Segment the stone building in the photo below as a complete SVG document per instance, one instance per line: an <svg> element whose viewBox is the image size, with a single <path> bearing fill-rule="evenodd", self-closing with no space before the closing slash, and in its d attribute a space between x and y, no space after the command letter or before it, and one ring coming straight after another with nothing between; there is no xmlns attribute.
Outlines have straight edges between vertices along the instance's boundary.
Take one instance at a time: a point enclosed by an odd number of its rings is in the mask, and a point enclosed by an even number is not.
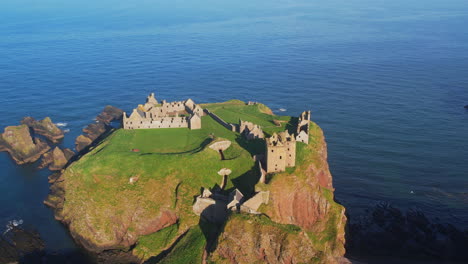
<svg viewBox="0 0 468 264"><path fill-rule="evenodd" d="M135 108L129 116L125 113L123 113L123 129L140 129L163 128L177 128L186 127L192 129L201 129L201 118L204 114L203 109L192 101L194 100L189 99L185 101L167 102L163 100L160 105L152 92L147 98L146 103Z"/></svg>
<svg viewBox="0 0 468 264"><path fill-rule="evenodd" d="M277 134L275 133L269 138L266 139L266 154L265 152L266 172L268 173L285 171L286 167L294 167L296 158L296 140L294 136L295 135L291 135L286 131Z"/></svg>
<svg viewBox="0 0 468 264"><path fill-rule="evenodd" d="M245 136L248 140L257 139L262 139L264 138L264 134L260 126L252 123L253 122L244 121L240 120L239 123L239 133L240 133Z"/></svg>
<svg viewBox="0 0 468 264"><path fill-rule="evenodd" d="M299 117L296 134L297 133L296 141L301 142L308 144L309 142L310 121L311 115L311 111L304 111Z"/></svg>

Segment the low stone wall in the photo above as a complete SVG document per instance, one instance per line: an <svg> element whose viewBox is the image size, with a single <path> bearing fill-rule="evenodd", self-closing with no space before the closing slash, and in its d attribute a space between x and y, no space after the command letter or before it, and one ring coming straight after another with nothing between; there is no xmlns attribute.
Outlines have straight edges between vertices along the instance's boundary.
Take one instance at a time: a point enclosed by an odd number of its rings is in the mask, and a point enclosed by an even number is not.
<svg viewBox="0 0 468 264"><path fill-rule="evenodd" d="M206 113L226 128L234 132L236 131L236 126L232 124L226 122L215 114L211 112L207 109L204 109L205 113Z"/></svg>
<svg viewBox="0 0 468 264"><path fill-rule="evenodd" d="M189 124L186 117L162 117L164 118L152 119L147 119L139 121L128 120L124 121L124 129L138 129L161 128L172 128L189 127Z"/></svg>

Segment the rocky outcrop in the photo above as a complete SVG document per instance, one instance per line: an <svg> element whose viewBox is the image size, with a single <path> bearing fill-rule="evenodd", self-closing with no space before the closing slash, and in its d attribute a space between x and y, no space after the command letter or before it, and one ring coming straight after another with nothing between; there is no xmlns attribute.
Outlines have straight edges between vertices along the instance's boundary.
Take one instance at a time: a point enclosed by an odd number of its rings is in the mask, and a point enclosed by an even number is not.
<svg viewBox="0 0 468 264"><path fill-rule="evenodd" d="M74 154L73 150L67 149L62 150L58 147L55 147L54 149L48 152L43 155L42 162L38 169L40 169L44 168L48 166L50 171L57 171L63 169L70 159Z"/></svg>
<svg viewBox="0 0 468 264"><path fill-rule="evenodd" d="M80 152L90 145L98 138L105 133L111 129L110 124L112 121L121 119L123 114L122 110L112 106L107 105L104 109L96 118L96 123L90 123L87 127L83 129L84 134L77 137L75 141L75 149Z"/></svg>
<svg viewBox="0 0 468 264"><path fill-rule="evenodd" d="M30 258L26 256L33 254L39 254L43 250L45 246L38 233L34 231L29 231L22 229L18 227L14 227L6 233L0 236L0 263L18 263L20 259L24 261ZM37 258L38 260L41 258Z"/></svg>
<svg viewBox="0 0 468 264"><path fill-rule="evenodd" d="M107 105L101 113L97 116L96 120L103 123L108 124L115 120L119 120L121 119L123 114L123 110L120 109L113 106Z"/></svg>
<svg viewBox="0 0 468 264"><path fill-rule="evenodd" d="M34 162L38 160L42 155L50 149L49 145L45 142L37 138L32 137L28 126L23 124L24 125L6 127L3 134L0 137L0 151L7 151L15 161L17 164L21 164Z"/></svg>
<svg viewBox="0 0 468 264"><path fill-rule="evenodd" d="M83 150L93 142L90 138L84 135L81 135L77 137L75 141L75 149L79 152Z"/></svg>
<svg viewBox="0 0 468 264"><path fill-rule="evenodd" d="M318 255L318 251L313 246L306 233L297 228L291 226L281 225L273 222L264 216L242 215L232 215L226 224L223 231L219 237L216 248L212 254L210 259L215 263L228 263L232 264L241 263L276 263L280 264L287 263L312 263Z"/></svg>
<svg viewBox="0 0 468 264"><path fill-rule="evenodd" d="M51 120L48 116L42 120L35 120L34 118L30 117L25 117L21 122L21 123L26 125L31 128L34 132L45 137L52 142L55 143L59 142L60 140L64 138L64 134L62 130L57 127Z"/></svg>

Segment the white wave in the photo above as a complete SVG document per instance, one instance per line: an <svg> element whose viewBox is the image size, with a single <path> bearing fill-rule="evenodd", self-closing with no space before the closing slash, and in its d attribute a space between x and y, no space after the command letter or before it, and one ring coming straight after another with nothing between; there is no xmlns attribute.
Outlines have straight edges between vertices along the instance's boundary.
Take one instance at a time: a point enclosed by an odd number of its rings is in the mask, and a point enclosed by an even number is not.
<svg viewBox="0 0 468 264"><path fill-rule="evenodd" d="M19 225L23 224L23 220L21 219L17 220L13 220L8 222L6 226L6 229L3 234L4 235L10 231L15 227L19 226Z"/></svg>
<svg viewBox="0 0 468 264"><path fill-rule="evenodd" d="M64 129L63 132L66 133L70 132L70 129Z"/></svg>
<svg viewBox="0 0 468 264"><path fill-rule="evenodd" d="M284 112L288 109L283 108L280 108L279 110L280 112Z"/></svg>
<svg viewBox="0 0 468 264"><path fill-rule="evenodd" d="M54 124L58 127L65 127L69 124L65 122L59 122Z"/></svg>

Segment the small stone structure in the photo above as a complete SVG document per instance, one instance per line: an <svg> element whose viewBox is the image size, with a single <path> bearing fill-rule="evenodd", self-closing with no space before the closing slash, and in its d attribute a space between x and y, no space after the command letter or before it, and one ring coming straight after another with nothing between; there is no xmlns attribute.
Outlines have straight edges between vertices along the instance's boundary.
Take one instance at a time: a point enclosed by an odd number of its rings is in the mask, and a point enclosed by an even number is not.
<svg viewBox="0 0 468 264"><path fill-rule="evenodd" d="M223 141L218 141L214 143L213 143L208 147L216 151L224 151L231 146L231 141L227 140L221 140Z"/></svg>
<svg viewBox="0 0 468 264"><path fill-rule="evenodd" d="M296 141L294 135L291 135L286 131L277 134L275 133L269 138L266 139L266 152L265 156L266 162L266 169L267 173L285 171L286 167L294 167L296 158Z"/></svg>
<svg viewBox="0 0 468 264"><path fill-rule="evenodd" d="M264 135L263 131L260 126L255 124L251 122L239 120L239 130L238 132L242 134L245 138L249 140L258 139L263 139Z"/></svg>
<svg viewBox="0 0 468 264"><path fill-rule="evenodd" d="M234 189L229 195L227 207L230 210L237 210L242 202L243 202L244 196L238 189Z"/></svg>
<svg viewBox="0 0 468 264"><path fill-rule="evenodd" d="M162 128L176 128L187 127L191 129L201 129L201 118L204 114L203 110L200 106L195 104L191 99L184 101L179 101L167 103L164 99L160 105L152 92L147 98L146 103L135 108L129 116L124 112L123 115L123 129L139 129Z"/></svg>
<svg viewBox="0 0 468 264"><path fill-rule="evenodd" d="M311 111L304 111L299 117L296 134L297 133L296 141L301 142L308 144L309 142L310 122L311 115Z"/></svg>
<svg viewBox="0 0 468 264"><path fill-rule="evenodd" d="M244 212L255 214L259 214L258 210L262 204L268 204L269 200L269 191L261 191L257 193L252 197L240 205L240 209L243 213Z"/></svg>

